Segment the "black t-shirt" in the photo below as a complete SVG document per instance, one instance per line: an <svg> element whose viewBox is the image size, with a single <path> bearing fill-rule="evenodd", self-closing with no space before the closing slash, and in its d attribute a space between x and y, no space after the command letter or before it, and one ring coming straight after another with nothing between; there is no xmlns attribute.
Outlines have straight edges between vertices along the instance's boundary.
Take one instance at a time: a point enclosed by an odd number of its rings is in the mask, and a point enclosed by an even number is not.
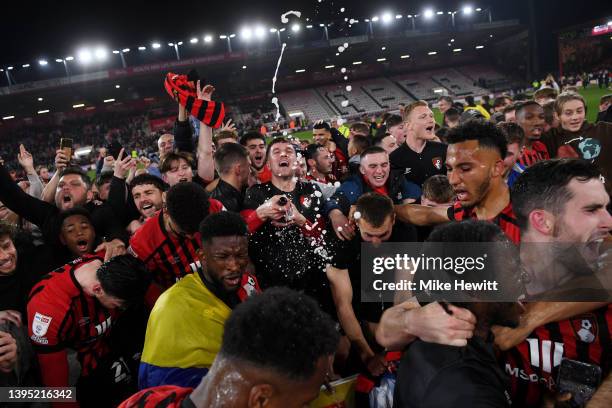
<svg viewBox="0 0 612 408"><path fill-rule="evenodd" d="M363 320L375 323L379 322L382 312L394 304L387 302L361 302L361 287L362 283L361 274L361 245L363 241L360 234L357 230L355 237L350 241L341 241L336 238L333 239L333 245L330 243L329 247L332 258L330 264L337 269L347 269L353 290L352 306L358 320ZM396 221L391 236L387 242L399 243L402 242L413 242L417 241L417 233L414 226L406 224Z"/></svg>
<svg viewBox="0 0 612 408"><path fill-rule="evenodd" d="M327 254L322 237L317 238L306 236L303 230L296 225L285 227L274 227L271 222L267 222L249 237L249 255L255 267L258 280L262 289L277 286L286 286L296 290L301 290L315 298L328 311L333 311L333 303L325 272L325 268L327 261ZM323 223L323 199L320 190L314 183L298 181L295 188L292 192L284 192L277 188L270 182L252 186L247 191L244 203L244 209L250 209L254 210L270 198L276 195L284 195L291 200L301 214L312 223Z"/></svg>
<svg viewBox="0 0 612 408"><path fill-rule="evenodd" d="M441 174L446 174L445 162L446 158L447 145L442 143L428 141L421 153L414 152L406 143L403 144L390 154L390 162L392 169L400 169L404 172L406 179L422 187L425 180L434 175Z"/></svg>
<svg viewBox="0 0 612 408"><path fill-rule="evenodd" d="M221 179L220 179L217 185L214 190L210 193L210 197L215 199L221 202L226 209L226 210L234 212L240 212L243 208L244 194L228 183Z"/></svg>
<svg viewBox="0 0 612 408"><path fill-rule="evenodd" d="M469 339L467 347L457 347L425 342L419 339L415 340L406 351L399 366L394 396L394 408L425 408L484 407L507 407L511 406L508 390L508 378L500 368L496 360L492 344L477 337Z"/></svg>

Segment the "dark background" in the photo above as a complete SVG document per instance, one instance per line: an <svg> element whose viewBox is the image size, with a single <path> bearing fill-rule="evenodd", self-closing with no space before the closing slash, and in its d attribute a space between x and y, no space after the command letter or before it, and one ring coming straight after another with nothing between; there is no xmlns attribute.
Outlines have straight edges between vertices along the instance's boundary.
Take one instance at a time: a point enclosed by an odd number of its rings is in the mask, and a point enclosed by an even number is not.
<svg viewBox="0 0 612 408"><path fill-rule="evenodd" d="M0 50L0 67L34 62L40 58L52 59L72 54L84 44L101 43L110 49L136 46L153 42L185 41L194 36L202 37L205 33L219 34L229 32L238 33L244 24L260 23L268 27L281 25L280 14L290 10L302 11L302 23L308 17L315 22L341 20L345 17L361 19L389 10L394 14L413 14L422 12L427 6L446 11L460 8L465 4L485 8L491 7L494 20L517 18L524 24L534 28L540 73L557 69L556 30L594 20L600 24L612 19L612 2L587 0L542 0L538 1L516 0L480 2L436 1L406 1L366 2L331 0L287 1L192 1L188 0L163 2L128 0L120 2L106 1L51 1L41 2L19 1L5 4L0 31L2 42ZM346 8L345 13L340 13L341 6Z"/></svg>

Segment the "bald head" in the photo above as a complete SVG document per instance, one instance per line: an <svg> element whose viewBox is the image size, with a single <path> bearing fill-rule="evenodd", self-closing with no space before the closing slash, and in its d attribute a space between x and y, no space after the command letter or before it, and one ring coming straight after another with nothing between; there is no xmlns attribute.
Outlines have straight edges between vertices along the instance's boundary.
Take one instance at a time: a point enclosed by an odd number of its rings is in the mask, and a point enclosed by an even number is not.
<svg viewBox="0 0 612 408"><path fill-rule="evenodd" d="M174 135L168 133L164 133L166 134L161 135L158 140L158 149L160 157L161 158L165 157L166 155L174 150Z"/></svg>

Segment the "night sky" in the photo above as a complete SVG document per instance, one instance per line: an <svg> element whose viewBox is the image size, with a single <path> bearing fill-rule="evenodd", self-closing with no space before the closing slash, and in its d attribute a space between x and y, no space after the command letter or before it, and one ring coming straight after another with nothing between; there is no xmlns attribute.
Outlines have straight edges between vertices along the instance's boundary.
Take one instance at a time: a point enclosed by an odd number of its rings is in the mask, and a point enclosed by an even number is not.
<svg viewBox="0 0 612 408"><path fill-rule="evenodd" d="M302 19L328 20L347 17L360 19L378 14L385 10L403 14L420 12L427 6L446 11L458 8L465 4L485 8L492 3L493 19L519 18L524 24L529 24L527 0L488 1L386 1L364 2L335 0L311 1L288 0L282 1L237 1L233 0L213 1L170 1L166 3L138 0L112 1L49 1L42 2L12 1L9 9L4 11L0 31L3 39L0 55L0 67L36 61L40 58L52 59L71 54L84 44L105 44L109 49L136 46L157 40L161 42L184 40L210 32L217 35L223 32L238 32L244 24L260 22L266 26L280 26L280 14L290 10L303 11ZM535 9L542 70L556 67L556 46L553 30L597 19L604 21L612 19L612 2L587 0L541 0L535 2ZM346 8L345 14L338 12L342 6Z"/></svg>

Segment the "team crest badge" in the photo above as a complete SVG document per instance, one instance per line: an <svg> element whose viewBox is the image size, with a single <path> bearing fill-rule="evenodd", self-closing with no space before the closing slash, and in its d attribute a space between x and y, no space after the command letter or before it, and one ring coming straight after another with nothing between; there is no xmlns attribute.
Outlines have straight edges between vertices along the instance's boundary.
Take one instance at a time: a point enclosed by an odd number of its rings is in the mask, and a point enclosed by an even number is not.
<svg viewBox="0 0 612 408"><path fill-rule="evenodd" d="M52 319L51 317L36 312L32 324L32 330L34 335L40 337L44 336L47 332Z"/></svg>
<svg viewBox="0 0 612 408"><path fill-rule="evenodd" d="M304 208L310 208L312 204L312 200L308 197L304 196L301 196L300 198L300 202Z"/></svg>
<svg viewBox="0 0 612 408"><path fill-rule="evenodd" d="M571 324L574 331L576 335L582 342L587 343L592 343L596 340L598 333L598 326L597 321L595 316L591 314L586 314L571 319Z"/></svg>
<svg viewBox="0 0 612 408"><path fill-rule="evenodd" d="M435 157L432 159L432 163L436 169L441 170L442 168L442 159L439 157Z"/></svg>

